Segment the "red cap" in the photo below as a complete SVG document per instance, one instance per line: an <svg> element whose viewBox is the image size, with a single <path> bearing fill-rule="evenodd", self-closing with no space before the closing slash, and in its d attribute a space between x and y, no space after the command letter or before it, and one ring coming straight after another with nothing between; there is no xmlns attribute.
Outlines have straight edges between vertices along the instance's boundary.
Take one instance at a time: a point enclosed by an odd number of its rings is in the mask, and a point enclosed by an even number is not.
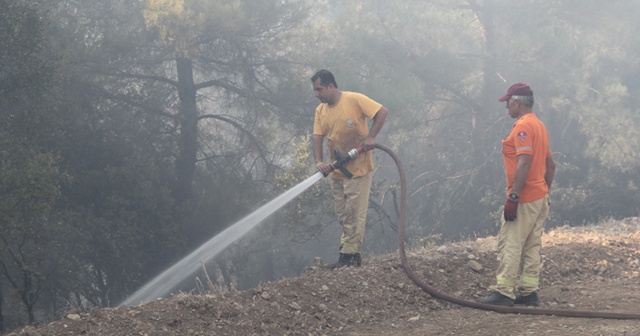
<svg viewBox="0 0 640 336"><path fill-rule="evenodd" d="M522 82L518 82L510 87L505 95L498 99L501 103L502 102L506 101L514 95L524 95L526 96L533 95L533 91L532 90L528 84Z"/></svg>

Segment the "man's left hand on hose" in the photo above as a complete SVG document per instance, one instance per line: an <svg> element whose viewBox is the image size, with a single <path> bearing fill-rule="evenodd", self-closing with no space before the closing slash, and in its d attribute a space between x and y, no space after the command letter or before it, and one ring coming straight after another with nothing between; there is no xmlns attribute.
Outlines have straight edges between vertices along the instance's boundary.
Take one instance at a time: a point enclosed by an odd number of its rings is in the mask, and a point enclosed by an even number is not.
<svg viewBox="0 0 640 336"><path fill-rule="evenodd" d="M513 221L516 219L517 215L518 200L516 199L507 198L507 200L504 205L504 219L507 221Z"/></svg>
<svg viewBox="0 0 640 336"><path fill-rule="evenodd" d="M369 151L374 149L375 147L375 138L369 137L368 137L364 140L363 144L365 151Z"/></svg>

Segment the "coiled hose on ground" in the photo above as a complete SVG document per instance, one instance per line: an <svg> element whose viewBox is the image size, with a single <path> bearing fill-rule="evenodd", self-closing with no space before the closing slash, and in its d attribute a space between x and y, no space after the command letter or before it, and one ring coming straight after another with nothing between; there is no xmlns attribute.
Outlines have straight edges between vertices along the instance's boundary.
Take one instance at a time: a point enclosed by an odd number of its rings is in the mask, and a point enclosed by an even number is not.
<svg viewBox="0 0 640 336"><path fill-rule="evenodd" d="M394 161L398 169L401 185L401 199L398 222L398 240L400 257L404 270L407 275L416 285L435 298L447 301L456 304L472 308L503 313L539 315L551 315L569 317L598 318L613 319L640 319L640 314L634 313L610 312L593 311L565 310L538 308L510 307L484 304L473 301L467 301L438 291L429 286L420 279L415 273L408 262L405 250L404 241L404 230L406 206L406 183L404 170L402 164L396 154L389 148L380 144L376 144L375 147L387 153Z"/></svg>

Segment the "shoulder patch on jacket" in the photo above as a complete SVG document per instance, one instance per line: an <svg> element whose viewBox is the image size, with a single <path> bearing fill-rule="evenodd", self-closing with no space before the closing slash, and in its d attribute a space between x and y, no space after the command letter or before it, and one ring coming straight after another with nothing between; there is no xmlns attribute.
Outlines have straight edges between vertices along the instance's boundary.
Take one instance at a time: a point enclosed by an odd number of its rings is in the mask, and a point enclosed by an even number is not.
<svg viewBox="0 0 640 336"><path fill-rule="evenodd" d="M524 131L521 131L517 133L517 138L519 141L523 141L527 139L528 138L528 134Z"/></svg>

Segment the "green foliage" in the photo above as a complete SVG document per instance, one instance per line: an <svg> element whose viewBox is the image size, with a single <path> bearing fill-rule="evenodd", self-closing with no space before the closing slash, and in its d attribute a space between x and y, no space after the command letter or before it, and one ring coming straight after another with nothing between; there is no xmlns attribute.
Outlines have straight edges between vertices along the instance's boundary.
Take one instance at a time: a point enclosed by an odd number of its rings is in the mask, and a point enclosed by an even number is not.
<svg viewBox="0 0 640 336"><path fill-rule="evenodd" d="M64 240L60 227L51 217L61 193L61 189L68 181L68 176L59 166L59 157L52 149L51 142L57 140L59 121L54 98L57 92L54 88L59 79L56 66L47 50L48 45L44 36L46 23L40 10L23 2L0 1L0 90L0 214L0 265L1 283L10 290L10 297L18 296L20 302L12 302L16 312L23 312L29 322L34 322L36 305L57 267L56 255L61 251L61 244ZM8 321L10 325L16 321Z"/></svg>
<svg viewBox="0 0 640 336"><path fill-rule="evenodd" d="M333 211L333 198L328 190L329 186L327 179L323 179L312 186L295 199L282 210L278 230L286 231L292 242L301 243L314 238L325 228L327 222L335 221ZM285 192L312 175L318 172L313 163L313 156L310 146L310 134L295 139L291 144L292 151L287 171L275 177L275 189L280 193Z"/></svg>
<svg viewBox="0 0 640 336"><path fill-rule="evenodd" d="M411 238L408 244L411 248L417 249L433 247L441 244L442 240L442 234L435 234L435 235L416 237Z"/></svg>
<svg viewBox="0 0 640 336"><path fill-rule="evenodd" d="M66 284L73 284L72 290L79 298L67 299L79 306L109 306L121 300L147 277L160 271L181 252L186 239L182 229L176 224L174 214L174 201L170 194L171 171L165 162L167 142L163 135L154 133L160 123L156 118L123 110L117 105L104 103L91 109L81 110L85 105L80 101L66 100L66 107L77 119L66 124L64 146L59 148L63 167L72 177L72 183L62 190L62 198L59 205L61 211L60 218L72 228L76 248L67 254L74 262L68 266L76 269L63 279Z"/></svg>

